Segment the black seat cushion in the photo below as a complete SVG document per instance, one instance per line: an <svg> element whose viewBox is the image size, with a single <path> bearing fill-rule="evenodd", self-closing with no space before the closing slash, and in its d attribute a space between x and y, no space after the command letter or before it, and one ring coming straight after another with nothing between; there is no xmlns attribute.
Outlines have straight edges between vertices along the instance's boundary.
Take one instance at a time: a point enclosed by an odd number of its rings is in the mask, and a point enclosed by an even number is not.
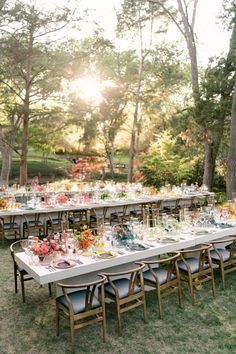
<svg viewBox="0 0 236 354"><path fill-rule="evenodd" d="M40 221L29 221L28 223L29 227L39 227L37 226L42 227L43 225L44 224ZM27 225L26 221L24 224L24 227L28 226Z"/></svg>
<svg viewBox="0 0 236 354"><path fill-rule="evenodd" d="M17 229L19 228L19 225L18 224L14 222L15 223L4 223L3 226L4 230Z"/></svg>
<svg viewBox="0 0 236 354"><path fill-rule="evenodd" d="M227 250L223 248L220 248L216 250L222 255L223 259L224 262L229 260L230 258L230 252ZM216 251L215 250L211 250L210 252L212 260L214 261L215 260L219 261L220 259L220 258Z"/></svg>
<svg viewBox="0 0 236 354"><path fill-rule="evenodd" d="M62 219L57 219L59 218L55 219L52 219L48 221L54 225L60 224L60 223L65 221Z"/></svg>
<svg viewBox="0 0 236 354"><path fill-rule="evenodd" d="M73 223L80 222L85 222L85 220L80 219L82 218L76 217L71 217L69 218L68 218L70 222L75 222Z"/></svg>
<svg viewBox="0 0 236 354"><path fill-rule="evenodd" d="M188 264L190 268L192 274L193 274L199 271L199 259L193 257L189 257L184 260L188 263ZM177 262L178 264L178 268L182 271L188 272L186 271L188 271L186 266L184 262L184 261L181 260ZM205 269L209 268L209 265L207 264L205 264L203 268Z"/></svg>
<svg viewBox="0 0 236 354"><path fill-rule="evenodd" d="M157 276L160 283L160 285L161 285L167 282L167 277L168 271L166 269L160 268L153 268L153 270ZM156 284L156 280L150 271L151 270L148 270L143 273L144 280L146 280L155 284ZM175 274L171 274L171 280L176 279L176 275Z"/></svg>
<svg viewBox="0 0 236 354"><path fill-rule="evenodd" d="M81 290L67 294L73 304L74 314L77 314L85 311L86 291L87 290ZM56 298L56 301L63 305L67 308L69 309L69 305L64 295L63 295ZM92 309L97 308L101 306L101 304L95 295L93 297L92 305L91 307Z"/></svg>
<svg viewBox="0 0 236 354"><path fill-rule="evenodd" d="M129 294L129 279L125 278L120 278L122 279L117 279L113 281L113 283L117 289L119 294L119 298L121 299L127 297ZM115 296L115 293L113 289L109 283L106 283L104 289L105 287L105 293L107 293L113 296ZM135 285L134 288L134 293L137 293L141 291L141 289L139 286Z"/></svg>

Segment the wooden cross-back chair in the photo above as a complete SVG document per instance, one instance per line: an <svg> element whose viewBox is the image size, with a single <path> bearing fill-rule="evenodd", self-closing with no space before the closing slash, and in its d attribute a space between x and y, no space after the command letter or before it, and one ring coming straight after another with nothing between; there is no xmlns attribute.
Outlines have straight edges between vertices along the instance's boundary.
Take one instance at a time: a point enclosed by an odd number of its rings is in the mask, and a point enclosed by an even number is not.
<svg viewBox="0 0 236 354"><path fill-rule="evenodd" d="M180 307L182 307L182 300L180 279L179 270L177 265L177 261L180 257L180 252L173 252L165 254L165 258L160 258L156 260L150 261L142 261L141 264L144 264L148 269L143 272L144 284L156 289L158 302L159 314L160 318L163 319L163 314L161 296L162 293L168 293L177 292Z"/></svg>
<svg viewBox="0 0 236 354"><path fill-rule="evenodd" d="M75 210L77 211L70 212L69 215L68 219L70 227L73 231L77 231L78 230L83 226L89 226L89 214L87 210Z"/></svg>
<svg viewBox="0 0 236 354"><path fill-rule="evenodd" d="M181 259L178 263L178 267L180 271L181 279L188 282L190 295L193 306L195 302L194 286L197 287L206 282L211 280L212 288L212 292L215 297L215 289L214 274L213 270L211 257L210 250L212 246L211 244L203 244L196 248L192 249L182 250L180 251L181 255Z"/></svg>
<svg viewBox="0 0 236 354"><path fill-rule="evenodd" d="M213 241L211 243L213 247L214 248L210 251L212 263L218 266L218 268L215 268L220 271L222 282L222 286L225 291L225 274L235 271L236 271L236 236L231 236L231 237L223 240Z"/></svg>
<svg viewBox="0 0 236 354"><path fill-rule="evenodd" d="M108 281L104 286L105 292L105 296L115 302L118 325L118 333L120 337L122 335L121 314L137 307L143 306L143 310L144 322L148 321L147 320L146 303L144 285L143 279L143 275L142 271L145 265L140 265L132 269L120 272L111 273L105 272L101 273L106 277Z"/></svg>
<svg viewBox="0 0 236 354"><path fill-rule="evenodd" d="M67 221L67 217L65 212L64 211L60 211L54 215L49 215L48 219L46 222L46 233L48 236L48 233L53 232L51 233L58 232L62 232L66 229Z"/></svg>
<svg viewBox="0 0 236 354"><path fill-rule="evenodd" d="M15 242L18 239L16 238L21 238L21 236L20 223L16 222L16 216L10 216L7 218L0 218L0 236L2 239L2 244L4 244L6 238L14 237Z"/></svg>
<svg viewBox="0 0 236 354"><path fill-rule="evenodd" d="M57 335L59 335L59 324L60 318L64 319L70 326L71 348L73 353L75 349L75 330L82 328L91 324L97 323L102 324L102 328L103 340L106 341L106 318L105 311L104 288L104 282L106 279L104 275L99 275L100 279L89 283L68 285L67 284L57 283L57 286L62 289L63 295L56 297L56 325ZM96 296L96 291L98 292L98 296ZM74 292L67 292L72 290Z"/></svg>
<svg viewBox="0 0 236 354"><path fill-rule="evenodd" d="M31 235L39 236L41 238L45 236L45 229L44 224L40 219L40 215L39 213L35 213L35 214L28 216L23 215L25 220L23 223L23 238L25 238Z"/></svg>
<svg viewBox="0 0 236 354"><path fill-rule="evenodd" d="M28 242L25 240L19 240L11 244L10 249L11 255L13 260L14 278L15 289L15 293L18 293L18 278L19 276L20 280L22 295L22 299L25 304L25 288L24 284L26 281L33 280L33 277L28 274L26 270L22 269L17 263L15 259L15 253L24 251L23 250L22 246L24 242ZM48 285L50 297L52 295L51 286L50 282Z"/></svg>

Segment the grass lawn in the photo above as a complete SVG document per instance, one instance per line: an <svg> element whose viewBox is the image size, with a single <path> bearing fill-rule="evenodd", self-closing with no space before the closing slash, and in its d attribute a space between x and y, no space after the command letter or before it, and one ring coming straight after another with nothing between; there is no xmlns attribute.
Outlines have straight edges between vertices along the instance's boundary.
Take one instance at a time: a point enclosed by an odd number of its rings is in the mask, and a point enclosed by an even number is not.
<svg viewBox="0 0 236 354"><path fill-rule="evenodd" d="M206 353L223 354L236 353L236 273L230 273L226 279L227 290L222 292L219 276L216 276L216 283L217 295L215 299L212 298L210 284L205 285L202 291L197 291L197 304L193 307L190 302L186 286L184 286L184 308L180 309L177 304L177 296L173 295L163 300L164 315L164 321L158 320L158 314L155 293L150 291L147 295L148 323L144 324L142 318L142 309L133 310L122 315L123 331L123 336L119 338L116 332L116 322L112 305L107 306L107 320L108 334L107 343L103 343L100 334L100 326L94 325L76 332L76 353L119 354L139 354L154 353L171 354ZM69 329L66 324L61 323L61 334L58 338L55 334L55 306L53 298L49 297L47 285L42 288L33 280L25 284L26 290L26 304L22 303L21 293L15 295L13 280L13 268L7 241L4 247L0 246L0 257L1 261L0 276L0 354L63 354L70 353Z"/></svg>
<svg viewBox="0 0 236 354"><path fill-rule="evenodd" d="M28 172L29 180L35 176L39 176L41 184L47 181L51 182L57 179L68 178L72 164L68 160L55 157L51 157L44 159L39 156L35 155L30 155L28 159ZM19 178L20 162L18 157L14 157L12 163L12 167L10 175L10 179L11 183L19 183ZM0 161L0 169L1 167L1 159Z"/></svg>

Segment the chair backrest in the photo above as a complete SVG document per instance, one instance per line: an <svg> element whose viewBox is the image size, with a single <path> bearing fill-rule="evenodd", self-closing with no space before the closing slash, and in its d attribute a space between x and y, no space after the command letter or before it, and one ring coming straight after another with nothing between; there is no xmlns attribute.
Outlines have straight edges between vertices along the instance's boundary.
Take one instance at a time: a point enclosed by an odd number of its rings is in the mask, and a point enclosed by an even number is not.
<svg viewBox="0 0 236 354"><path fill-rule="evenodd" d="M213 241L211 243L213 247L216 251L217 253L217 249L220 244L227 244L225 248L230 252L230 259L235 259L236 249L236 236L234 236L232 235L231 237L223 240Z"/></svg>
<svg viewBox="0 0 236 354"><path fill-rule="evenodd" d="M116 295L116 297L119 297L119 293L117 288L114 283L114 278L116 278L124 275L128 276L129 279L128 294L127 296L133 295L135 291L135 287L138 282L140 282L140 286L141 290L144 290L143 272L142 272L145 266L144 264L138 264L139 266L125 271L109 273L107 272L103 272L100 274L105 275L111 287L114 291Z"/></svg>
<svg viewBox="0 0 236 354"><path fill-rule="evenodd" d="M12 228L15 222L16 216L12 215L14 216L3 217L5 218L0 218L0 228L3 229L4 229L4 224L7 223L10 227L11 228Z"/></svg>
<svg viewBox="0 0 236 354"><path fill-rule="evenodd" d="M23 250L23 244L29 241L27 240L18 240L16 241L10 245L10 250L11 254L14 264L16 264L15 257L15 253L20 252L24 251Z"/></svg>
<svg viewBox="0 0 236 354"><path fill-rule="evenodd" d="M170 252L163 255L161 255L158 259L150 261L141 261L141 264L143 264L148 267L149 270L157 282L158 282L158 278L156 274L153 270L154 267L158 265L161 268L163 268L167 270L167 276L166 280L167 282L171 280L172 280L172 275L174 274L178 275L179 274L179 270L177 266L177 261L180 257L180 252Z"/></svg>
<svg viewBox="0 0 236 354"><path fill-rule="evenodd" d="M72 284L67 284L57 283L57 287L58 285L62 290L63 294L65 297L69 305L70 311L72 314L73 312L73 305L68 295L68 291L71 290L79 289L84 290L86 291L85 302L85 312L90 310L92 307L94 297L96 289L99 287L99 289L101 292L101 301L103 304L104 300L104 283L106 279L107 278L103 275L99 274L98 276L99 278L98 280L88 283L79 284L75 284L71 285Z"/></svg>
<svg viewBox="0 0 236 354"><path fill-rule="evenodd" d="M199 272L203 271L205 268L205 264L208 263L210 267L212 266L212 262L210 252L211 247L212 249L212 244L201 244L203 245L199 245L199 247L193 249L181 250L180 252L183 260L184 260L186 255L190 253L190 254L197 255L197 256L199 260Z"/></svg>

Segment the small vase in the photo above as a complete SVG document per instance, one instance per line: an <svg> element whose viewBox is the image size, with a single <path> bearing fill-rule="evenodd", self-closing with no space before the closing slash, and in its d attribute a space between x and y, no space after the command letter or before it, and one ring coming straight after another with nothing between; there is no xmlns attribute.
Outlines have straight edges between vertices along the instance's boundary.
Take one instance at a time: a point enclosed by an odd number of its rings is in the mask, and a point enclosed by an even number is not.
<svg viewBox="0 0 236 354"><path fill-rule="evenodd" d="M41 255L37 256L39 257L39 261L42 263L44 260L45 256Z"/></svg>
<svg viewBox="0 0 236 354"><path fill-rule="evenodd" d="M46 256L40 255L39 258L39 263L44 266L50 265L51 261L52 261L52 257L50 256Z"/></svg>

